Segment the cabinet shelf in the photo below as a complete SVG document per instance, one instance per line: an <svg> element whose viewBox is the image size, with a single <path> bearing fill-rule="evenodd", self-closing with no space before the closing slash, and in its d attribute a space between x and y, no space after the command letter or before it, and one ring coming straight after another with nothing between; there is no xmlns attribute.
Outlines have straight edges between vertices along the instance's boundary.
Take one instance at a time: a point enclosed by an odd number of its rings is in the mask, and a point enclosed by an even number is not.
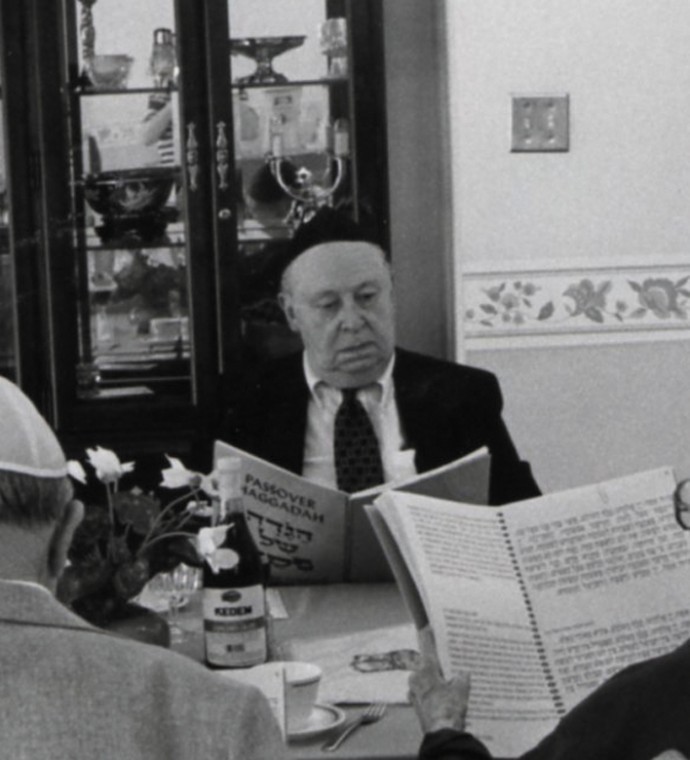
<svg viewBox="0 0 690 760"><path fill-rule="evenodd" d="M119 96L149 94L155 94L168 95L177 92L177 88L168 89L152 87L114 88L98 88L88 85L75 84L70 88L75 95L84 97L101 96Z"/></svg>
<svg viewBox="0 0 690 760"><path fill-rule="evenodd" d="M85 250L97 252L107 252L121 250L145 250L152 251L158 249L186 249L187 243L184 226L181 222L174 222L168 224L166 229L162 236L151 240L140 240L133 236L125 236L106 241L101 240L95 228L87 227L85 231Z"/></svg>
<svg viewBox="0 0 690 760"><path fill-rule="evenodd" d="M277 89L288 89L296 87L317 86L327 87L334 86L342 86L350 81L348 77L326 77L322 78L307 79L276 83L243 83L233 82L231 86L233 90L262 89L274 90Z"/></svg>
<svg viewBox="0 0 690 760"><path fill-rule="evenodd" d="M142 241L134 241L130 239L105 243L101 242L95 233L92 237L88 238L85 246L85 250L97 252L108 252L120 250L146 250L169 249L179 249L184 250L186 247L186 240L160 240L144 242Z"/></svg>

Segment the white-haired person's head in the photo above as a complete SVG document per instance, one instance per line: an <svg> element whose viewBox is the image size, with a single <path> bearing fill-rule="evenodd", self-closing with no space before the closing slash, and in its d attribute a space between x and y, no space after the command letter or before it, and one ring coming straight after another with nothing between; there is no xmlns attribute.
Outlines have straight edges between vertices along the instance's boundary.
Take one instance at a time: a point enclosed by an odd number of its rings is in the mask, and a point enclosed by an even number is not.
<svg viewBox="0 0 690 760"><path fill-rule="evenodd" d="M14 384L0 376L0 578L8 580L24 580L38 582L53 590L64 564L71 537L83 514L83 506L73 499L73 491L68 475L65 455L53 431L28 397Z"/></svg>

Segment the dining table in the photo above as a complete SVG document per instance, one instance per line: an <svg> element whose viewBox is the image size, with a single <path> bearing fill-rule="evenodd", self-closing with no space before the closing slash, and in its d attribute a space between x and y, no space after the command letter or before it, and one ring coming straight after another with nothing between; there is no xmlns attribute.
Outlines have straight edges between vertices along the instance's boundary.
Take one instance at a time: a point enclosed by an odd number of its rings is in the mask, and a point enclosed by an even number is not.
<svg viewBox="0 0 690 760"><path fill-rule="evenodd" d="M269 658L278 659L295 659L294 646L301 641L300 659L305 659L304 642L314 641L321 644L369 634L373 636L380 631L404 629L411 624L411 619L396 585L392 583L334 584L281 586L269 589L272 606ZM339 734L342 724L310 736L286 739L289 760L307 760L331 758L335 760L414 760L423 736L413 708L398 698L387 704L385 715L380 720L359 728L335 751L324 751L324 744ZM183 640L172 645L174 650L203 662L204 653L200 594L196 593L179 616L179 624L185 634ZM363 700L361 704L350 698L345 705L330 699L345 715L346 723L366 709L370 699Z"/></svg>

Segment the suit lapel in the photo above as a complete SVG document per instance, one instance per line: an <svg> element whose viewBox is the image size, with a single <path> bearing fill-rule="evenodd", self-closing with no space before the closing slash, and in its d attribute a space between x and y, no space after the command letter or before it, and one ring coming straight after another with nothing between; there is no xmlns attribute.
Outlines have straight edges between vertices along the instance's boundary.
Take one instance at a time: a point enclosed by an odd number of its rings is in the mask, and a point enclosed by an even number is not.
<svg viewBox="0 0 690 760"><path fill-rule="evenodd" d="M293 362L277 377L273 378L269 392L274 396L269 406L272 418L267 433L267 438L264 442L266 454L262 456L280 466L298 474L302 473L304 447L309 390L304 377L301 355L299 355L299 362Z"/></svg>
<svg viewBox="0 0 690 760"><path fill-rule="evenodd" d="M473 450L473 446L468 433L470 425L458 425L458 421L465 419L469 422L469 411L461 388L446 389L447 382L438 375L436 363L427 361L424 357L397 348L393 376L397 406L406 446L415 450L415 465L418 472L424 472L444 464Z"/></svg>

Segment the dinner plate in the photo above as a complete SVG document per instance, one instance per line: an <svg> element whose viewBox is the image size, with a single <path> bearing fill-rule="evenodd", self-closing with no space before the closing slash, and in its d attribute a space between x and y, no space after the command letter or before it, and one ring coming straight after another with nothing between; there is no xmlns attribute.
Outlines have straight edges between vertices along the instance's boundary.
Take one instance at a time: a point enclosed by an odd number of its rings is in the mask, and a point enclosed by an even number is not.
<svg viewBox="0 0 690 760"><path fill-rule="evenodd" d="M330 704L323 703L321 704L315 704L309 717L306 722L295 729L288 730L288 738L291 740L297 740L315 737L343 724L346 718L344 711Z"/></svg>

